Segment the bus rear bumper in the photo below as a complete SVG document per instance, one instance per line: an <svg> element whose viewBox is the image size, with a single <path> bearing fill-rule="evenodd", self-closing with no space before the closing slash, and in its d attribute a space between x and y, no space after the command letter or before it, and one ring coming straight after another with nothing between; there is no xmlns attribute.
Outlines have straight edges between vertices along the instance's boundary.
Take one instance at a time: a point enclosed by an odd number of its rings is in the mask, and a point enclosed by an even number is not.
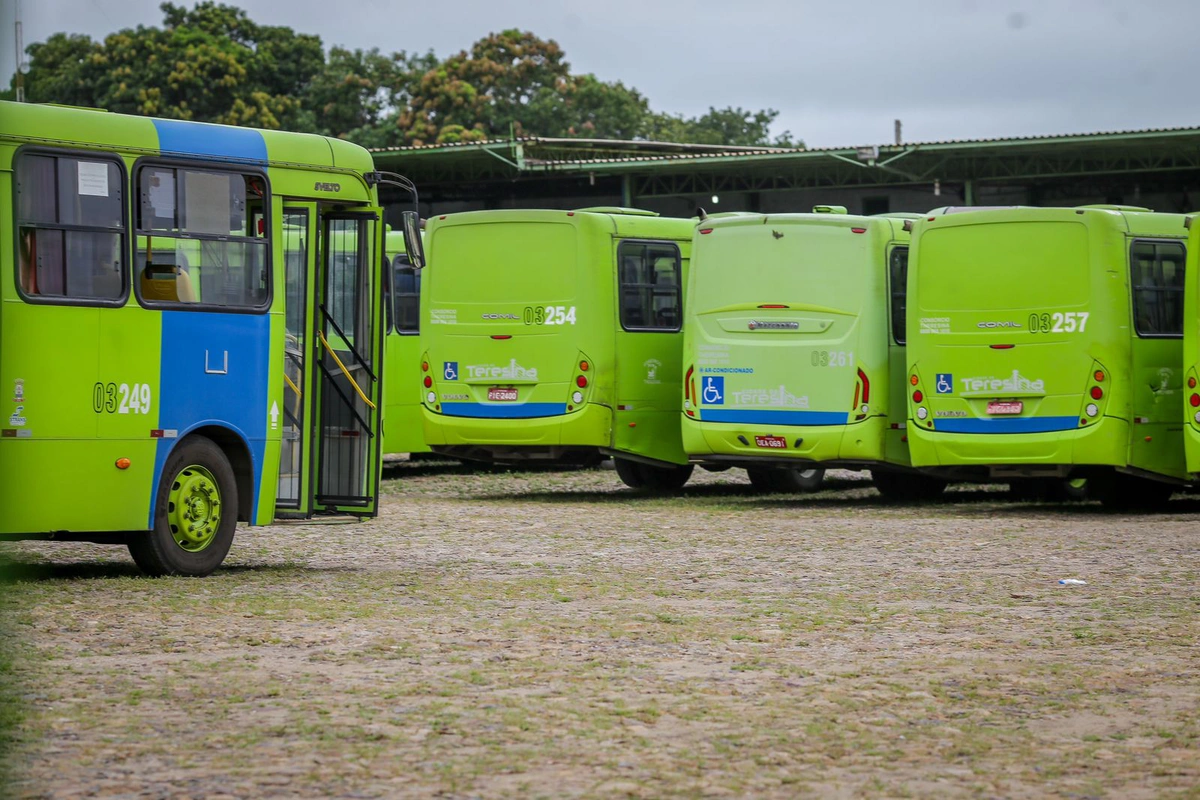
<svg viewBox="0 0 1200 800"><path fill-rule="evenodd" d="M448 448L470 447L475 449L502 451L525 448L532 454L539 451L551 452L551 448L600 447L610 446L612 438L612 411L608 407L590 403L579 411L547 417L513 418L452 417L435 413L426 408L422 410L425 441L435 452L451 452Z"/></svg>
<svg viewBox="0 0 1200 800"><path fill-rule="evenodd" d="M749 463L761 463L766 459L787 463L794 461L835 465L856 466L885 461L885 437L888 431L887 419L883 417L873 417L861 422L842 425L813 426L753 425L708 422L685 419L682 432L684 448L693 463L719 462L734 463L743 458ZM786 447L763 446L769 441L760 437L777 437L783 439Z"/></svg>
<svg viewBox="0 0 1200 800"><path fill-rule="evenodd" d="M1014 468L1025 468L1029 471L1061 472L1075 466L1106 466L1123 467L1127 465L1130 441L1130 424L1125 420L1113 417L1103 417L1100 421L1085 428L1041 433L945 433L921 428L911 419L907 426L912 464L916 467L982 466L991 468L994 474Z"/></svg>

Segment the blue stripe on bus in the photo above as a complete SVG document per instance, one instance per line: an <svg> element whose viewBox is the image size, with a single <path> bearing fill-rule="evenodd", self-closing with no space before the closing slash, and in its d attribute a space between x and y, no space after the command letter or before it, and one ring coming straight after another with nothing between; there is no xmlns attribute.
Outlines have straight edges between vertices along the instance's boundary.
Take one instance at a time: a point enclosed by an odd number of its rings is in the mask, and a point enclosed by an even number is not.
<svg viewBox="0 0 1200 800"><path fill-rule="evenodd" d="M543 417L562 415L566 413L566 403L528 403L516 405L487 404L466 402L442 403L442 414L448 416L478 418L502 418L513 419Z"/></svg>
<svg viewBox="0 0 1200 800"><path fill-rule="evenodd" d="M1025 417L982 419L936 419L935 432L956 433L1009 434L1022 433L1041 433L1077 429L1079 425L1079 418L1074 416L1056 416L1052 417Z"/></svg>
<svg viewBox="0 0 1200 800"><path fill-rule="evenodd" d="M167 153L249 161L263 164L267 164L267 147L261 133L256 130L173 120L156 119L152 120L157 130L160 150Z"/></svg>
<svg viewBox="0 0 1200 800"><path fill-rule="evenodd" d="M849 414L845 412L799 411L767 410L717 410L706 407L701 411L701 421L706 422L801 426L806 425L824 426L849 424Z"/></svg>
<svg viewBox="0 0 1200 800"><path fill-rule="evenodd" d="M203 426L220 427L237 435L250 451L252 478L251 522L257 517L265 457L269 404L268 400L270 319L268 315L211 313L192 311L162 311L159 405L159 429L178 431L178 439L161 439L158 445L153 486L157 488L169 451L187 434ZM150 527L154 522L153 502L150 513Z"/></svg>

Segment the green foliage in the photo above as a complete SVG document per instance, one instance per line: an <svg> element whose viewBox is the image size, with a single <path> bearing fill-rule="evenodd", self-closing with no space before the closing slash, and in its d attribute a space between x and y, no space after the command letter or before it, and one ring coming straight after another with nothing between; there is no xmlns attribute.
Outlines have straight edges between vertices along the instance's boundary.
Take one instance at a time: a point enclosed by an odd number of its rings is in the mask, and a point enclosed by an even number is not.
<svg viewBox="0 0 1200 800"><path fill-rule="evenodd" d="M788 132L772 140L769 129L779 112L713 108L697 119L652 111L647 99L634 88L586 74L574 76L559 44L513 28L489 35L451 57L332 47L326 54L320 38L284 27L258 25L240 8L205 0L192 7L162 3L163 26L120 30L98 43L87 36L58 33L27 48L31 70L24 80L28 101L100 107L118 112L318 133L347 138L371 148L407 144L462 142L521 135L658 140L741 145L794 145Z"/></svg>

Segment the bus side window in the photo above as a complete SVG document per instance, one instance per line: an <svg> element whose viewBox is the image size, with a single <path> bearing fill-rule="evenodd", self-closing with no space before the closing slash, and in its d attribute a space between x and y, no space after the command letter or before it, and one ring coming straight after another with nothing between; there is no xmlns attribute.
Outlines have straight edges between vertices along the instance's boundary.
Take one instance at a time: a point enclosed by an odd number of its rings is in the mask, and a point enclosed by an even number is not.
<svg viewBox="0 0 1200 800"><path fill-rule="evenodd" d="M414 334L419 332L419 316L420 274L410 266L410 262L405 254L398 254L393 261L393 289L394 329L400 333Z"/></svg>
<svg viewBox="0 0 1200 800"><path fill-rule="evenodd" d="M893 340L900 345L905 345L906 307L906 288L909 248L905 246L898 246L893 249L889 258L891 314Z"/></svg>
<svg viewBox="0 0 1200 800"><path fill-rule="evenodd" d="M1182 333L1183 311L1183 284L1185 253L1184 245L1179 242L1158 242L1138 241L1133 244L1130 257L1135 328L1138 336L1165 337L1180 337Z"/></svg>
<svg viewBox="0 0 1200 800"><path fill-rule="evenodd" d="M104 154L83 156L37 152L20 154L16 163L18 251L18 287L26 299L49 298L72 301L119 301L126 296L124 174L119 161Z"/></svg>
<svg viewBox="0 0 1200 800"><path fill-rule="evenodd" d="M677 246L671 243L627 241L620 243L618 250L620 307L620 319L622 327L627 330L664 331L676 331L680 330L681 280L681 258Z"/></svg>

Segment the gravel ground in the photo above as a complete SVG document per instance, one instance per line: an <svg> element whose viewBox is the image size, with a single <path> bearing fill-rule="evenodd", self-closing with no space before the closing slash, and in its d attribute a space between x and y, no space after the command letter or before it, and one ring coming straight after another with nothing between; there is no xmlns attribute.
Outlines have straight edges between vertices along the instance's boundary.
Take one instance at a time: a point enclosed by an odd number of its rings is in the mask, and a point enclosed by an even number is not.
<svg viewBox="0 0 1200 800"><path fill-rule="evenodd" d="M887 505L854 473L834 473L828 490L810 495L754 496L740 471L698 474L678 498L643 498L622 489L612 471L499 473L417 462L388 469L382 516L367 523L283 525L240 531L224 570L205 580L139 578L123 548L37 543L0 545L17 577L4 586L8 688L24 701L10 732L14 740L8 789L14 797L348 797L979 796L1200 797L1200 609L1196 499L1176 498L1163 515L1122 516L1101 513L1098 505L1016 504L989 487L955 487L939 505Z"/></svg>

